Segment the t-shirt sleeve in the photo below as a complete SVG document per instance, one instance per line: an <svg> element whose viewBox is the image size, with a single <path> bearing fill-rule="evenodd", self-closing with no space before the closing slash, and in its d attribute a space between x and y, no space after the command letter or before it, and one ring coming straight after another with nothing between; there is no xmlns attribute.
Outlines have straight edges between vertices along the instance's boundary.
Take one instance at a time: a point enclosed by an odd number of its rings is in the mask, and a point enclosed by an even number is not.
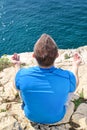
<svg viewBox="0 0 87 130"><path fill-rule="evenodd" d="M15 79L15 83L16 89L20 90L20 76L21 70L19 70L16 75Z"/></svg>
<svg viewBox="0 0 87 130"><path fill-rule="evenodd" d="M76 89L76 79L74 74L70 71L69 70L69 74L70 86L70 92L74 92Z"/></svg>

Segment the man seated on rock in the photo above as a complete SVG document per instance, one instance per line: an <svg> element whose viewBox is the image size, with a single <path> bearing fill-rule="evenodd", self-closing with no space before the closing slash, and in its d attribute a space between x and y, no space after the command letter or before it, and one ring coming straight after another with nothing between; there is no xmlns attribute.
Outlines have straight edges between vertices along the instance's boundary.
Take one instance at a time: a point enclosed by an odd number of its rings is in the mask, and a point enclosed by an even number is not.
<svg viewBox="0 0 87 130"><path fill-rule="evenodd" d="M31 67L27 68L21 68L20 70L20 59L19 55L15 54L14 54L12 58L16 69L19 70L16 75L15 82L16 87L19 91L22 99L23 100L23 104L22 106L26 117L30 120L37 123L46 124L51 124L56 123L62 120L66 114L67 112L66 101L67 103L69 93L71 93L75 91L79 81L78 76L78 68L80 64L81 60L80 56L77 54L74 55L74 58L72 68L72 72L67 70L65 70L58 68L55 67L54 64L55 59L59 56L58 52L58 48L55 42L49 35L45 34L43 34L38 40L35 45L34 47L34 51L33 56L36 60L38 64L38 66Z"/></svg>

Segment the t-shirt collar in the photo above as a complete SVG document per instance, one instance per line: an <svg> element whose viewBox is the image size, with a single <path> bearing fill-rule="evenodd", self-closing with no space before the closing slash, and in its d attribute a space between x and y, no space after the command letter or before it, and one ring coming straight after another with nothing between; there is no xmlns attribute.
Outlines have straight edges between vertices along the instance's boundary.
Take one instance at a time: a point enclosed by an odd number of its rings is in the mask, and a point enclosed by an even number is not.
<svg viewBox="0 0 87 130"><path fill-rule="evenodd" d="M45 68L39 67L40 69L41 70L45 72L52 72L56 69L54 68L56 67L52 66L48 68Z"/></svg>

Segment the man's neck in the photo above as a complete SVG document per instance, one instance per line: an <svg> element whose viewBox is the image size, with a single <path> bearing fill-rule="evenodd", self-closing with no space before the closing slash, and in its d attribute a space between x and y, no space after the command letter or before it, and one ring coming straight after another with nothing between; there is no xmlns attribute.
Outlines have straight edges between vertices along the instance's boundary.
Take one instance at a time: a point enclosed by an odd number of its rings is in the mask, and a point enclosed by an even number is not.
<svg viewBox="0 0 87 130"><path fill-rule="evenodd" d="M49 66L43 66L39 65L40 68L47 68L47 69L52 67L53 66L55 65L53 64Z"/></svg>

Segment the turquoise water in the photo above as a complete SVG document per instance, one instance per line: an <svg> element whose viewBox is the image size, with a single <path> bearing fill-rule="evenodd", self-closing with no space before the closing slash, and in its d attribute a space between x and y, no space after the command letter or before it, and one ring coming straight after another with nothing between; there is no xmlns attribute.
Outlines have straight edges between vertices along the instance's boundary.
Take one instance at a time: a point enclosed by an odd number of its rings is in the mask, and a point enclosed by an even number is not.
<svg viewBox="0 0 87 130"><path fill-rule="evenodd" d="M65 48L78 48L76 47L87 45L87 0L38 0L0 0L0 55L7 54L12 54L15 52L19 53L29 51L33 51L33 46L42 33L46 33L52 36L60 48L64 49Z"/></svg>

